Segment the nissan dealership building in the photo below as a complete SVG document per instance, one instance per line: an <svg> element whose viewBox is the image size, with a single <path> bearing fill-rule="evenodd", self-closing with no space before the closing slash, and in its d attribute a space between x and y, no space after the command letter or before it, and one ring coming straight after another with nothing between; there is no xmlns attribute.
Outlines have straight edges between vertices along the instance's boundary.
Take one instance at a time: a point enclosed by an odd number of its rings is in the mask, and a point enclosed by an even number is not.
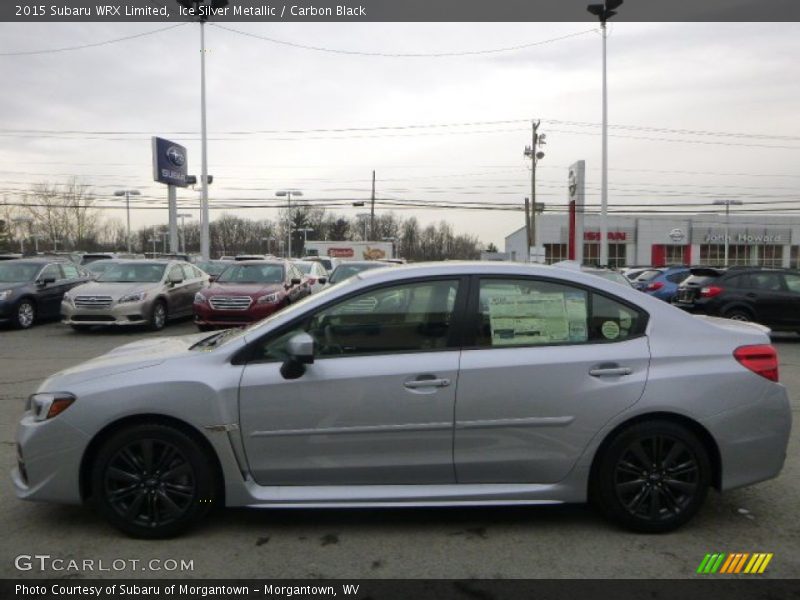
<svg viewBox="0 0 800 600"><path fill-rule="evenodd" d="M664 266L678 264L724 265L726 230L724 215L650 215L646 216L624 215L608 215L609 266L613 268L636 265ZM753 265L800 268L800 217L792 215L732 215L728 219L728 239L729 265ZM545 261L549 264L570 258L570 220L568 214L540 214L536 216L539 237L538 244L545 247ZM600 217L595 214L583 215L583 263L597 265L599 261ZM523 227L505 237L505 251L510 260L527 261L526 232Z"/></svg>

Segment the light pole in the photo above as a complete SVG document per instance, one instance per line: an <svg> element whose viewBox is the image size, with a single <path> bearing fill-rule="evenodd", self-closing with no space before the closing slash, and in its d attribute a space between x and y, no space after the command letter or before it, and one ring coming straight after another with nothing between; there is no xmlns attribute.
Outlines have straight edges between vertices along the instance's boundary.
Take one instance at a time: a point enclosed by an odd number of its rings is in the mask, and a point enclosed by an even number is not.
<svg viewBox="0 0 800 600"><path fill-rule="evenodd" d="M124 196L126 200L127 226L127 252L132 253L131 231L130 214L130 195L140 195L139 191L135 189L125 189L123 190L118 190L114 192L114 196L119 197Z"/></svg>
<svg viewBox="0 0 800 600"><path fill-rule="evenodd" d="M56 253L57 253L58 250L57 247L58 244L61 240L54 238L52 239L53 245L53 252Z"/></svg>
<svg viewBox="0 0 800 600"><path fill-rule="evenodd" d="M12 218L12 222L16 224L29 224L33 222L33 219L30 217L15 217L17 218ZM20 253L24 255L24 230L23 233L20 237Z"/></svg>
<svg viewBox="0 0 800 600"><path fill-rule="evenodd" d="M368 223L370 218L371 218L371 213L357 213L356 217L364 220L364 241L367 241L368 237L367 230Z"/></svg>
<svg viewBox="0 0 800 600"><path fill-rule="evenodd" d="M725 227L724 260L724 266L728 268L729 260L729 225L730 205L743 205L742 201L738 200L717 200L713 201L713 205L725 205Z"/></svg>
<svg viewBox="0 0 800 600"><path fill-rule="evenodd" d="M605 0L603 4L594 4L588 5L587 10L592 14L598 17L601 25L602 39L602 153L601 180L601 212L600 235L600 266L604 267L608 265L608 224L607 203L608 199L607 120L607 81L606 48L607 32L606 21L618 13L614 10L623 4L623 0Z"/></svg>
<svg viewBox="0 0 800 600"><path fill-rule="evenodd" d="M262 241L267 243L267 254L271 254L271 243L275 241L275 237L262 237Z"/></svg>
<svg viewBox="0 0 800 600"><path fill-rule="evenodd" d="M182 245L182 253L186 253L185 227L185 218L192 218L193 215L189 213L178 213L176 216L181 219L181 235L183 244Z"/></svg>
<svg viewBox="0 0 800 600"><path fill-rule="evenodd" d="M206 95L205 72L205 48L204 25L208 18L207 6L201 12L201 5L204 5L204 0L177 0L178 4L188 10L193 10L192 15L197 17L200 24L201 62L201 193L201 252L203 260L210 260L210 236L208 196L207 134L206 121ZM222 9L229 4L228 0L210 0L209 4L212 10Z"/></svg>
<svg viewBox="0 0 800 600"><path fill-rule="evenodd" d="M153 244L152 257L150 258L155 258L156 256L156 244L158 240L156 236L156 233L154 231L154 236L147 240L148 242Z"/></svg>
<svg viewBox="0 0 800 600"><path fill-rule="evenodd" d="M302 232L303 232L304 236L304 245L303 249L305 253L305 247L307 244L307 236L308 232L312 232L315 230L312 228L302 228L295 231Z"/></svg>
<svg viewBox="0 0 800 600"><path fill-rule="evenodd" d="M304 194L300 190L292 189L287 189L285 190L280 190L275 192L275 197L287 197L287 203L288 224L287 231L287 257L291 259L292 251L291 242L292 230L291 197L296 196L300 197Z"/></svg>

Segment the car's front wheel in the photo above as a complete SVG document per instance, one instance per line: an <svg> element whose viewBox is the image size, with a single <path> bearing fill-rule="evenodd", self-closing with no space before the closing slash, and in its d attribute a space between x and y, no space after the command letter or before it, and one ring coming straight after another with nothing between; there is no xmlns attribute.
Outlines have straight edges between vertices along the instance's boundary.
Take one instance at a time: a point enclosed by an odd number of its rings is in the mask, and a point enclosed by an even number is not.
<svg viewBox="0 0 800 600"><path fill-rule="evenodd" d="M36 307L32 300L24 299L18 303L14 316L14 325L20 329L25 329L29 328L34 324L36 316Z"/></svg>
<svg viewBox="0 0 800 600"><path fill-rule="evenodd" d="M745 310L741 309L733 309L725 312L723 317L733 320L744 322L748 322L752 321L752 317L750 313Z"/></svg>
<svg viewBox="0 0 800 600"><path fill-rule="evenodd" d="M180 533L206 514L217 499L216 470L212 458L192 437L174 426L158 423L148 423L129 427L116 432L98 449L91 473L92 498L99 511L116 527L131 536L143 538L159 538L170 537Z"/></svg>
<svg viewBox="0 0 800 600"><path fill-rule="evenodd" d="M629 529L641 532L658 533L673 530L687 522L699 510L706 496L711 479L711 469L708 452L695 434L681 425L667 421L649 421L633 425L619 433L604 450L593 470L591 496L598 508L611 520Z"/></svg>
<svg viewBox="0 0 800 600"><path fill-rule="evenodd" d="M166 305L162 300L158 300L153 304L149 321L149 328L153 331L160 331L166 325L167 317L167 312Z"/></svg>

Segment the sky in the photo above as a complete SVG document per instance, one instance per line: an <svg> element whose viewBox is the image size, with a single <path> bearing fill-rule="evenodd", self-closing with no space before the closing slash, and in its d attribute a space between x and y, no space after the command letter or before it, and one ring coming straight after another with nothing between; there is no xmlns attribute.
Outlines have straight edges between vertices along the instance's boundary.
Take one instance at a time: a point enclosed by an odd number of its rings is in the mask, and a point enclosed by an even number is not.
<svg viewBox="0 0 800 600"><path fill-rule="evenodd" d="M602 39L596 25L577 23L229 23L206 26L206 54L211 220L226 211L258 219L277 217L275 190L297 188L311 204L339 203L332 212L353 216L365 210L349 203L369 199L373 169L378 199L422 202L426 207L376 207L402 217L414 215L424 224L448 220L457 233L469 233L502 247L504 237L525 223L522 211L430 209L436 203L522 204L530 192L530 163L522 153L531 140L531 119L539 119L547 140L537 172L537 199L549 210L562 210L567 200L567 167L578 159L587 161L587 204L600 205ZM672 203L709 211L714 199L735 199L772 211L800 205L800 121L798 117L800 26L796 23L610 23L608 36L609 206L643 205L646 210L666 210ZM15 202L34 184L63 182L74 176L91 187L94 194L109 219L125 220L124 204L112 192L128 187L142 191L132 213L133 227L167 222L166 187L153 182L150 136L164 136L188 147L189 173L200 174L200 57L198 24L130 23L0 23L0 200ZM198 191L178 189L179 210L198 216ZM57 50L140 35L134 38L75 50ZM231 208L243 202L264 208Z"/></svg>

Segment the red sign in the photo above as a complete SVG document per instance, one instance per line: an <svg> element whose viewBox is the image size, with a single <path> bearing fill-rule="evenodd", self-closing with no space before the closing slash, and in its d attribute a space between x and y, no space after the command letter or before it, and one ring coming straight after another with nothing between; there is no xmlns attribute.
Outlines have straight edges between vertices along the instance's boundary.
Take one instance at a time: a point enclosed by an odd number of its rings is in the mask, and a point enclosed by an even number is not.
<svg viewBox="0 0 800 600"><path fill-rule="evenodd" d="M328 248L328 256L336 258L351 258L355 256L354 249L351 247L347 248Z"/></svg>
<svg viewBox="0 0 800 600"><path fill-rule="evenodd" d="M609 241L626 241L626 232L622 231L609 231L607 234ZM600 241L601 235L599 231L584 231L584 241Z"/></svg>

